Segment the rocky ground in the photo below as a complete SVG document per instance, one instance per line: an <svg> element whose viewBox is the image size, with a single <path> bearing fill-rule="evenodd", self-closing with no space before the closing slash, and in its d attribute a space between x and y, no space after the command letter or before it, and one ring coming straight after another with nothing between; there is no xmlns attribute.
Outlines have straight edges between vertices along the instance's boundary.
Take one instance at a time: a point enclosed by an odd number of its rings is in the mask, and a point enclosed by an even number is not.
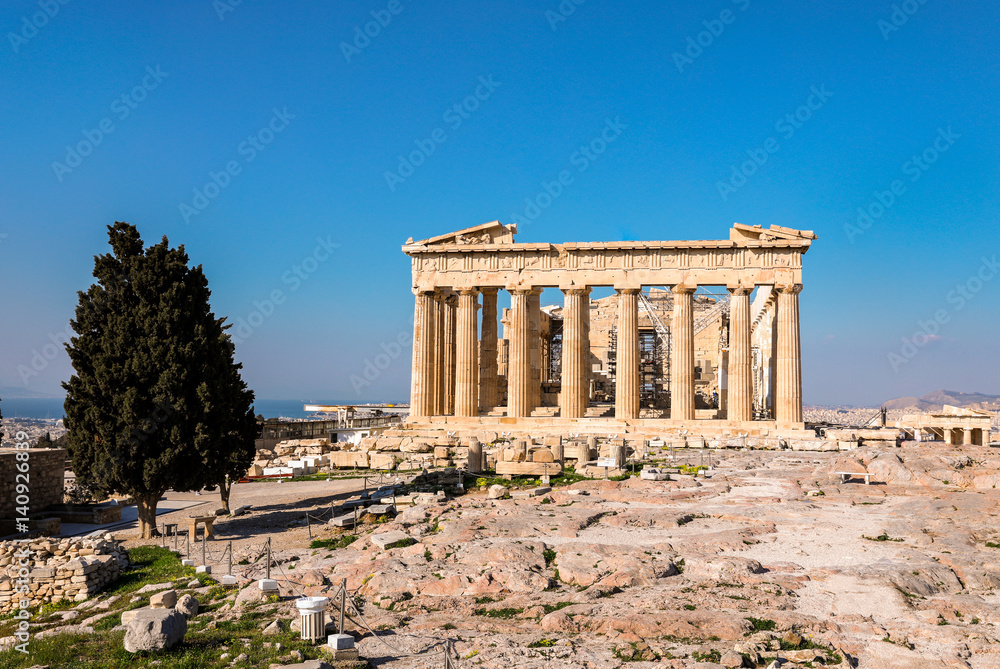
<svg viewBox="0 0 1000 669"><path fill-rule="evenodd" d="M343 578L349 589L348 628L356 633L360 654L385 669L443 666L441 642L451 639L458 667L585 667L852 666L878 668L999 667L1000 529L997 525L1000 454L995 449L907 443L902 448L831 453L716 451L708 476L674 475L672 481L581 481L532 498L512 489L515 499L489 499L485 488L439 503L400 508L398 517L362 524L351 543L344 530L323 527L314 534L347 547L310 548L306 527L289 526L295 512L276 509L229 520L222 526L257 543L270 532L284 601L273 606L259 624L294 619L292 596L334 594ZM318 483L254 484L278 506L294 509L296 495L320 509L324 500ZM381 550L370 537L392 531L402 531L417 543ZM245 582L264 576L263 560L251 559L236 569ZM874 483L840 482L839 471L871 472ZM253 593L253 585L233 597L241 602ZM243 531L239 523L257 523L255 532ZM226 615L239 617L238 605Z"/></svg>

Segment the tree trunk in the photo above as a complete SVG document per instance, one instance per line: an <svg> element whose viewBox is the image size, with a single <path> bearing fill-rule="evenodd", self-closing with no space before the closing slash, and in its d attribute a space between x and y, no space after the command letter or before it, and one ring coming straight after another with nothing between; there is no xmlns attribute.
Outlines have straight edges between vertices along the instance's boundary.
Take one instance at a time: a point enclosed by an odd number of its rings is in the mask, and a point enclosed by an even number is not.
<svg viewBox="0 0 1000 669"><path fill-rule="evenodd" d="M156 506L163 492L158 492L136 498L138 512L139 528L143 539L149 539L161 535L156 526Z"/></svg>
<svg viewBox="0 0 1000 669"><path fill-rule="evenodd" d="M226 477L218 486L219 488L221 501L223 510L226 514L230 514L230 495L232 486L232 482Z"/></svg>

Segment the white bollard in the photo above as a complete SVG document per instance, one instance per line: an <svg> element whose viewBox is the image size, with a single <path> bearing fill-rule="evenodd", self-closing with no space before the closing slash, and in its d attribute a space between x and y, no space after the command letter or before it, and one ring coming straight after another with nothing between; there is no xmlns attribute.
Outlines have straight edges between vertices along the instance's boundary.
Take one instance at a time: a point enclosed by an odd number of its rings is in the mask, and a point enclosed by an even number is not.
<svg viewBox="0 0 1000 669"><path fill-rule="evenodd" d="M296 606L300 612L301 636L302 640L315 641L326 638L325 625L325 609L329 601L327 597L303 597L296 600Z"/></svg>

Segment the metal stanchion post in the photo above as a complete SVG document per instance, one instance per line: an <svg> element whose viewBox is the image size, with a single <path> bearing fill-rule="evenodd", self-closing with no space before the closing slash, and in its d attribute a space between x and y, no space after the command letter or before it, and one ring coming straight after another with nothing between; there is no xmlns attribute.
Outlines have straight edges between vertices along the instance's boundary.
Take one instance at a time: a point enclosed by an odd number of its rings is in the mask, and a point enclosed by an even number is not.
<svg viewBox="0 0 1000 669"><path fill-rule="evenodd" d="M162 532L161 533L161 547L165 547L165 523L164 523Z"/></svg>
<svg viewBox="0 0 1000 669"><path fill-rule="evenodd" d="M266 557L267 561L266 566L266 579L271 579L271 537L268 537L266 549Z"/></svg>
<svg viewBox="0 0 1000 669"><path fill-rule="evenodd" d="M207 535L207 531L203 534L202 543L202 565L206 565L206 553Z"/></svg>
<svg viewBox="0 0 1000 669"><path fill-rule="evenodd" d="M342 579L341 594L341 600L339 624L338 630L340 634L344 634L344 623L346 603L346 588L347 578Z"/></svg>
<svg viewBox="0 0 1000 669"><path fill-rule="evenodd" d="M187 534L186 535L186 559L190 559L190 533L189 533Z"/></svg>
<svg viewBox="0 0 1000 669"><path fill-rule="evenodd" d="M306 515L307 527L309 538L312 539L311 524L310 514L307 511Z"/></svg>
<svg viewBox="0 0 1000 669"><path fill-rule="evenodd" d="M228 566L227 575L232 575L232 562L233 558L232 549L232 542L230 539L228 547Z"/></svg>

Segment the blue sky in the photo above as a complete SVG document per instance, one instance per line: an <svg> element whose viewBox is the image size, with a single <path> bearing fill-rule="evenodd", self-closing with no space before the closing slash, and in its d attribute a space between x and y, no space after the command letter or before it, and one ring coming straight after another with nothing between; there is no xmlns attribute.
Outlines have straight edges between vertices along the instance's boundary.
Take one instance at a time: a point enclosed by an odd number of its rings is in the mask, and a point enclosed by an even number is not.
<svg viewBox="0 0 1000 669"><path fill-rule="evenodd" d="M53 394L72 371L65 353L47 345L65 331L77 294L91 282L93 255L107 251L106 225L120 219L137 225L148 244L166 235L207 272L217 314L254 323L236 349L257 397L321 400L399 400L408 397L409 349L392 354L413 323L408 264L400 244L496 219L508 223L523 217L518 241L725 239L732 222L812 229L820 235L807 256L801 304L805 402L865 404L940 388L1000 394L997 350L1000 153L998 5L913 0L894 9L892 2L597 2L394 2L281 3L262 0L149 3L9 0L0 8L0 150L0 385ZM566 169L573 180L537 216L527 204ZM350 382L385 350L392 361L359 390ZM858 226L858 207L878 215ZM412 172L399 160L419 151Z"/></svg>

